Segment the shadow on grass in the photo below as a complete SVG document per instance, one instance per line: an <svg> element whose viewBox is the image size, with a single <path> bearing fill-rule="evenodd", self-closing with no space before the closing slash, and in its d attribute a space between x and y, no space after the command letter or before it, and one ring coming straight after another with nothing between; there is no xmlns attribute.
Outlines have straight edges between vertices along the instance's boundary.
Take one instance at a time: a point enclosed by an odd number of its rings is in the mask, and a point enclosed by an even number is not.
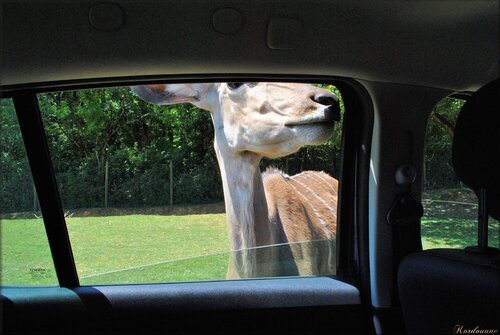
<svg viewBox="0 0 500 335"><path fill-rule="evenodd" d="M423 200L424 212L424 217L427 216L434 218L451 219L468 220L473 221L477 219L477 205L460 202L447 201L435 200Z"/></svg>
<svg viewBox="0 0 500 335"><path fill-rule="evenodd" d="M421 231L424 249L433 248L464 248L468 246L477 245L477 221L474 219L459 219L453 218L447 219L432 217L427 217L422 220ZM492 220L489 224L489 245L493 247L499 247L500 235L499 231L500 227L499 222Z"/></svg>
<svg viewBox="0 0 500 335"><path fill-rule="evenodd" d="M433 248L464 248L468 246L477 245L477 214L478 208L473 199L474 195L471 191L466 192L462 190L453 190L445 192L428 200L423 200L424 210L424 215L421 226L422 240L424 249ZM490 219L489 226L489 245L495 247L499 247L500 242L500 225L498 221Z"/></svg>
<svg viewBox="0 0 500 335"><path fill-rule="evenodd" d="M423 195L424 217L422 218L421 231L423 245L424 249L435 248L464 248L468 246L477 245L478 227L477 221L478 213L477 198L473 191L467 188L457 188L455 189L438 189L426 191ZM489 227L489 245L498 248L500 245L500 222L490 218Z"/></svg>

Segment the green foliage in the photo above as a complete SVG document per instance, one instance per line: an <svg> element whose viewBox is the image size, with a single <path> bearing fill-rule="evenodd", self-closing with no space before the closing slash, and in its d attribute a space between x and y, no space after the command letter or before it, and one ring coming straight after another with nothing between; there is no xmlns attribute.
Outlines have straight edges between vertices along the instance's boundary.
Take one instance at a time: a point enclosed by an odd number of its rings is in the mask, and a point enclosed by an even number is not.
<svg viewBox="0 0 500 335"><path fill-rule="evenodd" d="M428 124L425 151L425 172L424 189L446 188L459 186L459 182L454 173L451 163L451 158L452 138L443 125L438 123L436 117L431 116ZM458 114L464 103L463 99L445 98L435 108L433 113L437 114L446 120L453 128L456 121Z"/></svg>
<svg viewBox="0 0 500 335"><path fill-rule="evenodd" d="M221 199L221 192L212 192L221 182L213 178L219 176L213 173L215 158L212 147L213 132L209 113L187 104L164 107L146 103L130 92L130 88L112 88L67 92L62 92L38 95L63 203L66 208L104 207L104 196L105 162L109 163L109 206L122 207L159 206L168 205L170 196L169 165L173 160L174 172L175 203L186 203L216 201ZM212 189L202 189L203 185Z"/></svg>
<svg viewBox="0 0 500 335"><path fill-rule="evenodd" d="M104 207L106 162L109 166L108 206L121 207L165 206L170 204L170 191L169 164L173 162L173 174L174 204L219 202L223 199L220 174L213 146L214 133L210 113L188 104L179 104L171 106L158 106L143 102L126 87L38 94L39 102L53 164L64 208L87 208ZM33 188L31 180L25 176L30 176L14 111L8 100L2 100L2 125L5 129L2 134L2 166L3 181L2 188L2 210L10 212L33 210ZM305 170L322 170L338 176L340 142L342 124L338 123L333 137L325 145L305 147L293 156L262 162L262 169L272 165L292 174ZM333 85L317 85L327 88L341 96ZM21 187L24 195L18 195Z"/></svg>
<svg viewBox="0 0 500 335"><path fill-rule="evenodd" d="M0 99L0 212L12 209L25 211L33 208L33 184L30 170L25 151L23 142L13 104L11 99Z"/></svg>

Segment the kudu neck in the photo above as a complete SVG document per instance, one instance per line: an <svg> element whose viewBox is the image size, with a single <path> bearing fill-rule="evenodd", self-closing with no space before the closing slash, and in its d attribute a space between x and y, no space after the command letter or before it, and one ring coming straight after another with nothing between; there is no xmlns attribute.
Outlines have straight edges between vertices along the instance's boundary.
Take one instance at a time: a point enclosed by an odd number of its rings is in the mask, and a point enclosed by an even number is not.
<svg viewBox="0 0 500 335"><path fill-rule="evenodd" d="M246 152L240 153L228 152L227 147L223 141L225 140L216 134L215 139L215 148L222 178L225 204L232 250L236 250L252 248L263 245L272 244L272 239L269 224L267 203L261 174L259 164L262 157L252 153Z"/></svg>

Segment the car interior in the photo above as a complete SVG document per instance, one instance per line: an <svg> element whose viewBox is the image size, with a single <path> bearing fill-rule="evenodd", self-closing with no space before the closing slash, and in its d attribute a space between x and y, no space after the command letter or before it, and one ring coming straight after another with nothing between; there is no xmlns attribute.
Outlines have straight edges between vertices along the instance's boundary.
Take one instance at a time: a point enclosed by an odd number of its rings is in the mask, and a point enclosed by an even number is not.
<svg viewBox="0 0 500 335"><path fill-rule="evenodd" d="M56 285L19 284L0 279L0 330L6 334L112 333L219 334L498 334L500 327L500 258L498 234L500 217L500 169L499 4L498 0L389 1L284 1L280 0L232 1L153 0L147 1L66 1L6 0L0 6L2 48L0 52L0 99L12 101L34 184L56 278ZM71 219L62 202L61 188L55 174L41 96L47 93L145 85L262 82L313 83L336 86L342 97L342 128L335 251L336 263L335 275L283 276L247 279L164 282L89 283L81 276L67 222ZM456 176L456 183L474 193L470 238L474 244L425 247L423 218L430 211L425 201L426 166L425 162L428 128L435 106L448 97L462 102L454 129L449 162ZM7 217L1 216L1 272L7 271ZM453 216L446 221L453 231L460 225Z"/></svg>

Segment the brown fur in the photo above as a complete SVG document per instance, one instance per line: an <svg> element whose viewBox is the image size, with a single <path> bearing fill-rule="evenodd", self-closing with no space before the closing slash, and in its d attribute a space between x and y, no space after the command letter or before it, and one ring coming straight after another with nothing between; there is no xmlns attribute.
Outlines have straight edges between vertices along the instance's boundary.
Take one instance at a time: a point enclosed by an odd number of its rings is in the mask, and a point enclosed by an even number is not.
<svg viewBox="0 0 500 335"><path fill-rule="evenodd" d="M286 239L277 243L284 243L333 238L336 234L336 214L338 191L338 181L327 174L322 172L307 171L291 177L287 176L276 170L268 170L263 175L263 180L269 211L269 219L271 223L277 222L279 217L285 231ZM300 224L309 221L308 225ZM324 222L323 226L320 220Z"/></svg>
<svg viewBox="0 0 500 335"><path fill-rule="evenodd" d="M338 181L327 174L322 172L307 171L291 177L275 169L268 169L262 176L268 210L268 221L255 227L256 248L233 252L229 265L227 277L231 279L240 278L242 274L235 263L240 263L251 258L256 262L253 277L283 276L298 275L334 275L336 271L336 261L335 257L338 187Z"/></svg>
<svg viewBox="0 0 500 335"><path fill-rule="evenodd" d="M290 177L274 169L263 174L263 180L269 213L269 221L271 225L278 225L282 233L274 242L279 243L289 243L292 255L297 269L297 273L290 273L286 268L281 275L295 274L304 275L335 274L335 243L337 216L338 181L325 173L309 171ZM291 260L280 260L286 263Z"/></svg>
<svg viewBox="0 0 500 335"><path fill-rule="evenodd" d="M154 84L152 85L147 85L147 87L148 87L156 93L163 93L165 91L166 85L162 84Z"/></svg>

